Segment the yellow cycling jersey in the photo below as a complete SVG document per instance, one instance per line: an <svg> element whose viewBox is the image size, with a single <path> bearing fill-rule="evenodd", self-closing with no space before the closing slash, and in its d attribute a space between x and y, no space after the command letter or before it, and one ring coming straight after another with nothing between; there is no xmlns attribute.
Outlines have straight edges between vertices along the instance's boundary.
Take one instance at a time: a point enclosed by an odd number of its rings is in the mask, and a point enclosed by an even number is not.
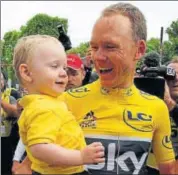
<svg viewBox="0 0 178 175"><path fill-rule="evenodd" d="M27 154L32 163L31 169L41 174L72 174L81 172L84 170L83 166L61 166L53 167L48 165L48 164L37 159L31 154L29 147L36 144L45 143L53 143L69 149L81 150L86 146L85 141L83 133L74 116L68 111L65 103L55 98L49 96L43 95L25 95L20 101L20 105L22 105L24 109L22 113L18 122L19 126L19 132L23 142L26 148Z"/></svg>
<svg viewBox="0 0 178 175"><path fill-rule="evenodd" d="M85 86L67 91L61 97L67 104L69 109L74 115L82 128L84 132L87 144L96 141L101 141L105 148L105 156L106 160L105 163L96 164L87 166L89 170L95 175L102 174L112 175L121 174L145 174L146 170L146 161L152 144L152 146L156 156L156 161L159 163L165 163L174 160L174 153L172 148L172 144L170 140L170 123L168 110L164 102L160 99L154 96L145 93L139 90L133 85L129 88L125 89L119 89L117 88L110 90L102 88L99 79L93 83Z"/></svg>

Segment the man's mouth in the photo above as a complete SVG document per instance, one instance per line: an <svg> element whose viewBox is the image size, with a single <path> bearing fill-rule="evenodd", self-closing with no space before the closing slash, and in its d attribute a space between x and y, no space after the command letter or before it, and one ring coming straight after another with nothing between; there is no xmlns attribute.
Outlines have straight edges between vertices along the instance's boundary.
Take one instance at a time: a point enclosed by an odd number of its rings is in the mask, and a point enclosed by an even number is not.
<svg viewBox="0 0 178 175"><path fill-rule="evenodd" d="M114 69L112 68L100 68L99 70L100 74L104 74L109 73Z"/></svg>

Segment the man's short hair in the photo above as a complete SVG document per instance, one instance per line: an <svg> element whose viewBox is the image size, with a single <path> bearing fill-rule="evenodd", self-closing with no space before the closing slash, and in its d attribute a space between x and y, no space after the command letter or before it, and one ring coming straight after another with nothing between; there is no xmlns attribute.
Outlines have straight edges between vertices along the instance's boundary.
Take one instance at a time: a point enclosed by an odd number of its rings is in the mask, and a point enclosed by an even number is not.
<svg viewBox="0 0 178 175"><path fill-rule="evenodd" d="M60 43L57 39L51 36L45 35L31 35L29 36L23 37L19 39L14 49L13 60L13 64L15 71L17 77L20 82L22 83L21 81L21 77L19 73L19 67L21 64L25 64L28 63L28 62L33 55L37 48L37 46L43 43L47 40L53 41L57 43ZM62 44L61 45L63 48Z"/></svg>
<svg viewBox="0 0 178 175"><path fill-rule="evenodd" d="M127 3L117 3L112 5L111 5L106 8L102 11L101 17L103 17L111 15L120 14L129 18L131 23L132 28L132 32L133 40L136 42L140 40L145 40L146 42L147 36L147 30L146 21L144 16L140 10L138 8L131 4Z"/></svg>

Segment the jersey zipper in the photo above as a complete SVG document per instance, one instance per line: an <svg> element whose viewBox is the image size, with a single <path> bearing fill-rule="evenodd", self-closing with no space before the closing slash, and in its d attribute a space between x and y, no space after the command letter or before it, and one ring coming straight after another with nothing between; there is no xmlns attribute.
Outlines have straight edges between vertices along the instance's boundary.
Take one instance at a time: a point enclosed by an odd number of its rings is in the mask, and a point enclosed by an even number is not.
<svg viewBox="0 0 178 175"><path fill-rule="evenodd" d="M119 174L119 165L118 161L120 150L120 144L119 137L118 135L118 139L117 146L118 154L116 159L117 161L116 160L117 166L117 175Z"/></svg>

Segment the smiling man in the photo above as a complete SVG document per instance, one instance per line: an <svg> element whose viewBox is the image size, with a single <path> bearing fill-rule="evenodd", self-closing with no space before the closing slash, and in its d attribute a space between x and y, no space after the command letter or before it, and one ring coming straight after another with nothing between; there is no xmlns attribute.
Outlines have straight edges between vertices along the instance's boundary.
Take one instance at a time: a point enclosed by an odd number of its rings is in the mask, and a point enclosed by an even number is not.
<svg viewBox="0 0 178 175"><path fill-rule="evenodd" d="M83 129L87 143L98 141L102 142L105 148L105 155L106 159L105 163L90 165L87 166L92 175L101 175L105 174L110 175L123 174L146 174L146 161L152 144L159 167L160 173L167 174L175 174L175 163L174 154L170 138L171 130L168 110L164 102L156 97L145 93L137 89L133 82L134 75L137 61L144 55L146 48L146 42L147 32L146 21L143 15L137 7L127 3L118 3L108 7L102 11L101 15L97 20L93 28L90 43L93 61L97 72L99 76L99 80L86 86L70 90L64 94L63 98Z"/></svg>

